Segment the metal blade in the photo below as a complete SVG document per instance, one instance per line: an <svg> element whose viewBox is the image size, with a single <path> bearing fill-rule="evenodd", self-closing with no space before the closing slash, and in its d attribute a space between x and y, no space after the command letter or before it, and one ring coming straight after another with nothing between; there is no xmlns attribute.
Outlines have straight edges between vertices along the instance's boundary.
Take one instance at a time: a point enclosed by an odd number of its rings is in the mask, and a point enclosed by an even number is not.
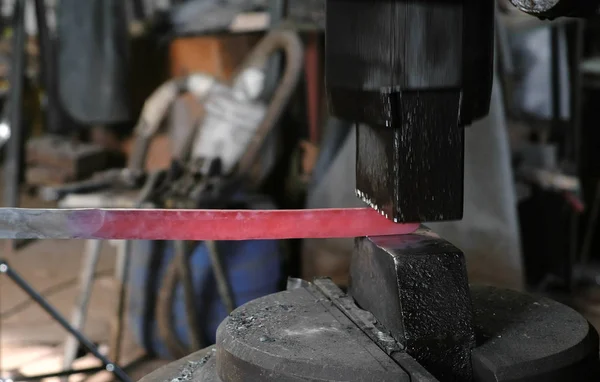
<svg viewBox="0 0 600 382"><path fill-rule="evenodd" d="M367 236L380 236L413 233L420 224L394 224L371 209L275 210L157 210L131 209L36 209L0 208L0 239L110 239L133 240L164 240L223 241L314 238L347 238Z"/></svg>

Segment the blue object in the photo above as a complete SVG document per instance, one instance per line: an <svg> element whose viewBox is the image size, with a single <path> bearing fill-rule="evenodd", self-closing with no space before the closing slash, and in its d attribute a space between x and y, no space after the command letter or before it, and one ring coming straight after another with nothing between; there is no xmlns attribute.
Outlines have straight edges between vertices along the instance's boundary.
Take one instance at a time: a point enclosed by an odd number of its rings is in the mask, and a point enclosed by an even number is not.
<svg viewBox="0 0 600 382"><path fill-rule="evenodd" d="M129 305L128 314L131 327L138 344L159 357L168 359L173 358L159 335L156 322L155 309L157 298L167 266L174 258L173 243L169 242L162 247L155 247L160 243L148 241L140 241L133 244L131 260L129 288ZM281 279L282 267L279 243L275 241L241 241L236 242L218 242L217 246L234 298L235 306L240 306L259 297L278 292ZM207 341L214 343L218 325L227 317L226 309L219 296L207 248L203 243L199 243L189 260L192 273L197 304L196 308L202 324L200 329ZM183 288L180 282L175 293L172 311L174 319L174 329L181 342L189 345L190 334L187 321Z"/></svg>

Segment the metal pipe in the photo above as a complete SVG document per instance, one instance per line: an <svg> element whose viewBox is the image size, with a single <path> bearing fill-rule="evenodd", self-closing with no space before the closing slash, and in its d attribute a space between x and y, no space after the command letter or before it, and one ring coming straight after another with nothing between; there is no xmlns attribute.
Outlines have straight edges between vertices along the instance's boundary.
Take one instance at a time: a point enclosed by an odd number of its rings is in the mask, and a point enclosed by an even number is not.
<svg viewBox="0 0 600 382"><path fill-rule="evenodd" d="M4 165L4 205L10 207L16 207L19 205L20 195L19 195L22 172L22 166L23 144L24 133L22 123L23 90L24 80L25 50L25 1L15 1L13 12L13 29L12 58L10 72L10 94L8 104L10 137L8 142Z"/></svg>

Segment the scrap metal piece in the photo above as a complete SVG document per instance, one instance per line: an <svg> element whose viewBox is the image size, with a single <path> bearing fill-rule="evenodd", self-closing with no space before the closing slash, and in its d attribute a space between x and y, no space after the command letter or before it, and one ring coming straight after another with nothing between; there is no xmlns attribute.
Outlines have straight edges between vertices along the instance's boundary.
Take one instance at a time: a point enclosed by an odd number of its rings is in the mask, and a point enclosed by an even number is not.
<svg viewBox="0 0 600 382"><path fill-rule="evenodd" d="M465 261L461 251L426 228L422 228L413 234L387 237L357 238L351 268L350 293L361 308L372 313L376 318L406 350L406 352L438 379L468 381L472 376L470 354L475 345L475 337L472 321L472 308Z"/></svg>
<svg viewBox="0 0 600 382"><path fill-rule="evenodd" d="M477 348L472 351L472 358L475 381L484 381L507 382L512 381L535 382L549 382L572 381L590 382L600 380L599 343L597 332L585 318L571 308L546 298L491 287L473 286L471 290L474 309L474 323L477 336Z"/></svg>

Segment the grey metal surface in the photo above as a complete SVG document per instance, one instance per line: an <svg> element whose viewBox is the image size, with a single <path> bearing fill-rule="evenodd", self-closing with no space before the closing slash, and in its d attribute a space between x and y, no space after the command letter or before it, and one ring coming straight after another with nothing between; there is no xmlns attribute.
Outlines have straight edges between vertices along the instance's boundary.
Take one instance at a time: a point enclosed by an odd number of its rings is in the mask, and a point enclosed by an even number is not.
<svg viewBox="0 0 600 382"><path fill-rule="evenodd" d="M475 337L472 325L471 303L465 261L461 251L426 228L422 228L413 234L399 236L364 238L357 238L352 260L349 292L361 308L372 313L376 318L406 350L415 359L439 380L470 380L471 374L470 352L475 345Z"/></svg>
<svg viewBox="0 0 600 382"><path fill-rule="evenodd" d="M138 382L158 382L173 381L179 378L181 382L195 381L212 382L220 382L220 380L216 375L216 348L213 346L189 355L179 360L169 364L159 369L142 379Z"/></svg>
<svg viewBox="0 0 600 382"><path fill-rule="evenodd" d="M398 365L327 299L318 293L312 293L307 289L296 289L258 299L238 309L220 325L217 334L217 373L223 381L255 380L268 381L305 381L309 380L330 381L410 381L409 377Z"/></svg>
<svg viewBox="0 0 600 382"><path fill-rule="evenodd" d="M503 290L487 287L472 287L471 292L474 309L474 320L479 346L473 350L472 358L476 381L487 381L506 382L510 381L541 382L576 381L587 382L600 380L598 353L598 335L595 330L579 313L568 307L551 300L507 290Z"/></svg>
<svg viewBox="0 0 600 382"><path fill-rule="evenodd" d="M412 382L436 382L438 380L413 358L405 352L402 345L395 340L375 317L372 313L361 309L358 307L352 297L345 293L329 279L321 279L314 280L313 285L322 293L359 328L364 333L398 364L402 369L408 373Z"/></svg>
<svg viewBox="0 0 600 382"><path fill-rule="evenodd" d="M465 381L457 378L436 379L407 353L386 345L386 334L376 334L381 326L381 322L375 322L372 313L359 309L353 301L329 280L321 279L312 284L304 283L291 291L276 294L249 303L238 309L219 328L219 344L179 360L143 378L141 382L168 381L226 382L235 381L315 381L391 380L416 382ZM471 287L477 346L468 358L474 365L474 382L548 382L571 381L591 382L599 379L598 335L585 319L572 309L547 299L490 287ZM409 375L410 379L388 363L392 359ZM349 370L340 371L338 366L345 364ZM372 330L374 337L363 334Z"/></svg>

